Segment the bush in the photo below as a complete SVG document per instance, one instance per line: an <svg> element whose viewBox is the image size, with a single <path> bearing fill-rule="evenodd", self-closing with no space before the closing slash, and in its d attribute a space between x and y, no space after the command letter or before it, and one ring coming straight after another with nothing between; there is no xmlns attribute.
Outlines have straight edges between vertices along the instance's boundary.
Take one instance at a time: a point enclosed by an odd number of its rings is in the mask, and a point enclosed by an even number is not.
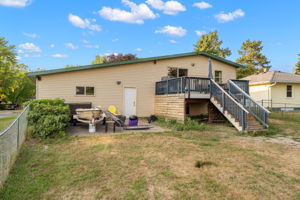
<svg viewBox="0 0 300 200"><path fill-rule="evenodd" d="M70 111L69 106L64 104L64 100L60 99L53 99L55 100L47 99L42 99L40 100L33 100L25 103L25 106L30 103L30 110L28 114L28 133L34 138L52 138L61 137L65 136L65 128L68 126L70 118Z"/></svg>
<svg viewBox="0 0 300 200"><path fill-rule="evenodd" d="M170 120L160 116L158 116L158 121L157 119L156 123L164 127L166 127L176 131L180 131L201 130L208 130L210 127L205 124L201 123L198 122L189 118L186 119L184 123L178 122L175 120Z"/></svg>

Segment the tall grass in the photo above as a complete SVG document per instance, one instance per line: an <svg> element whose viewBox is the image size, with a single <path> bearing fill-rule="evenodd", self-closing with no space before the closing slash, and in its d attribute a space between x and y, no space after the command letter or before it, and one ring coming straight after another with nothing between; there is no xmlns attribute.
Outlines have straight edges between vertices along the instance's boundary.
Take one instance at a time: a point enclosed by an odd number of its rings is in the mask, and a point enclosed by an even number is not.
<svg viewBox="0 0 300 200"><path fill-rule="evenodd" d="M166 118L161 116L158 116L158 120L155 123L163 127L169 128L175 131L187 131L196 130L200 131L205 130L209 130L213 128L203 123L200 123L196 121L189 118L188 118L183 122L178 122L177 120L169 119Z"/></svg>

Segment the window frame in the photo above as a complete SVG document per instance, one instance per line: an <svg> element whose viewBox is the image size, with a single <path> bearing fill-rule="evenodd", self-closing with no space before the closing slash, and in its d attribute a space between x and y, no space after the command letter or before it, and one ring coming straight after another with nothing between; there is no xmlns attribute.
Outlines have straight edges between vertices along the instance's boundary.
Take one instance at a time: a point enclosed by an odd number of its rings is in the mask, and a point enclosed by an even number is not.
<svg viewBox="0 0 300 200"><path fill-rule="evenodd" d="M169 75L170 69L174 69L175 70L176 68L176 76L173 77L177 78L184 77L188 76L188 68L186 68L172 67L168 66L167 68L167 70L168 68L167 73L168 71L167 76L172 76L170 75ZM178 72L181 70L186 70L186 76L179 76L180 73Z"/></svg>
<svg viewBox="0 0 300 200"><path fill-rule="evenodd" d="M223 82L223 74L221 70L215 70L214 73L215 71L214 75L214 79L217 83L222 84ZM220 73L220 77L217 78L220 80L217 80L216 72L217 74L217 72Z"/></svg>
<svg viewBox="0 0 300 200"><path fill-rule="evenodd" d="M286 98L293 98L293 85L289 85L286 85ZM288 92L292 93L291 94L291 96L288 96ZM290 86L290 90L289 92L288 88Z"/></svg>
<svg viewBox="0 0 300 200"><path fill-rule="evenodd" d="M95 96L95 86L75 86L75 96L79 96L77 97L84 96L91 97ZM94 88L94 94L90 95L87 95L86 92L87 88ZM77 94L77 87L83 87L84 89L84 94Z"/></svg>

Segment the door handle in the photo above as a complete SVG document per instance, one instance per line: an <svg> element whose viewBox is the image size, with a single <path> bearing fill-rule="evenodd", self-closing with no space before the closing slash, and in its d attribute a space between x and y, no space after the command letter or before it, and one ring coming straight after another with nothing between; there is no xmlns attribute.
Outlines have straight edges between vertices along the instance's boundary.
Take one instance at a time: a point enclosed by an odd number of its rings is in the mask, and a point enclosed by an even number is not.
<svg viewBox="0 0 300 200"><path fill-rule="evenodd" d="M136 106L136 102L134 100L133 104L134 108Z"/></svg>

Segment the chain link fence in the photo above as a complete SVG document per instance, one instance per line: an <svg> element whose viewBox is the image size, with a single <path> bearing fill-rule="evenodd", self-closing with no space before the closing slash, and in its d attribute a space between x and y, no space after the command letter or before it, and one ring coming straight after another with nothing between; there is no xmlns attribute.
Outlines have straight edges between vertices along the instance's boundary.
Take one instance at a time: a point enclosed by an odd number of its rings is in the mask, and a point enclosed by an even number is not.
<svg viewBox="0 0 300 200"><path fill-rule="evenodd" d="M28 105L15 120L12 124L7 127L4 131L0 132L0 185L1 187L9 174L9 172L13 164L16 159L18 152L21 146L25 139L26 132L27 126L27 116L29 109L29 105Z"/></svg>

